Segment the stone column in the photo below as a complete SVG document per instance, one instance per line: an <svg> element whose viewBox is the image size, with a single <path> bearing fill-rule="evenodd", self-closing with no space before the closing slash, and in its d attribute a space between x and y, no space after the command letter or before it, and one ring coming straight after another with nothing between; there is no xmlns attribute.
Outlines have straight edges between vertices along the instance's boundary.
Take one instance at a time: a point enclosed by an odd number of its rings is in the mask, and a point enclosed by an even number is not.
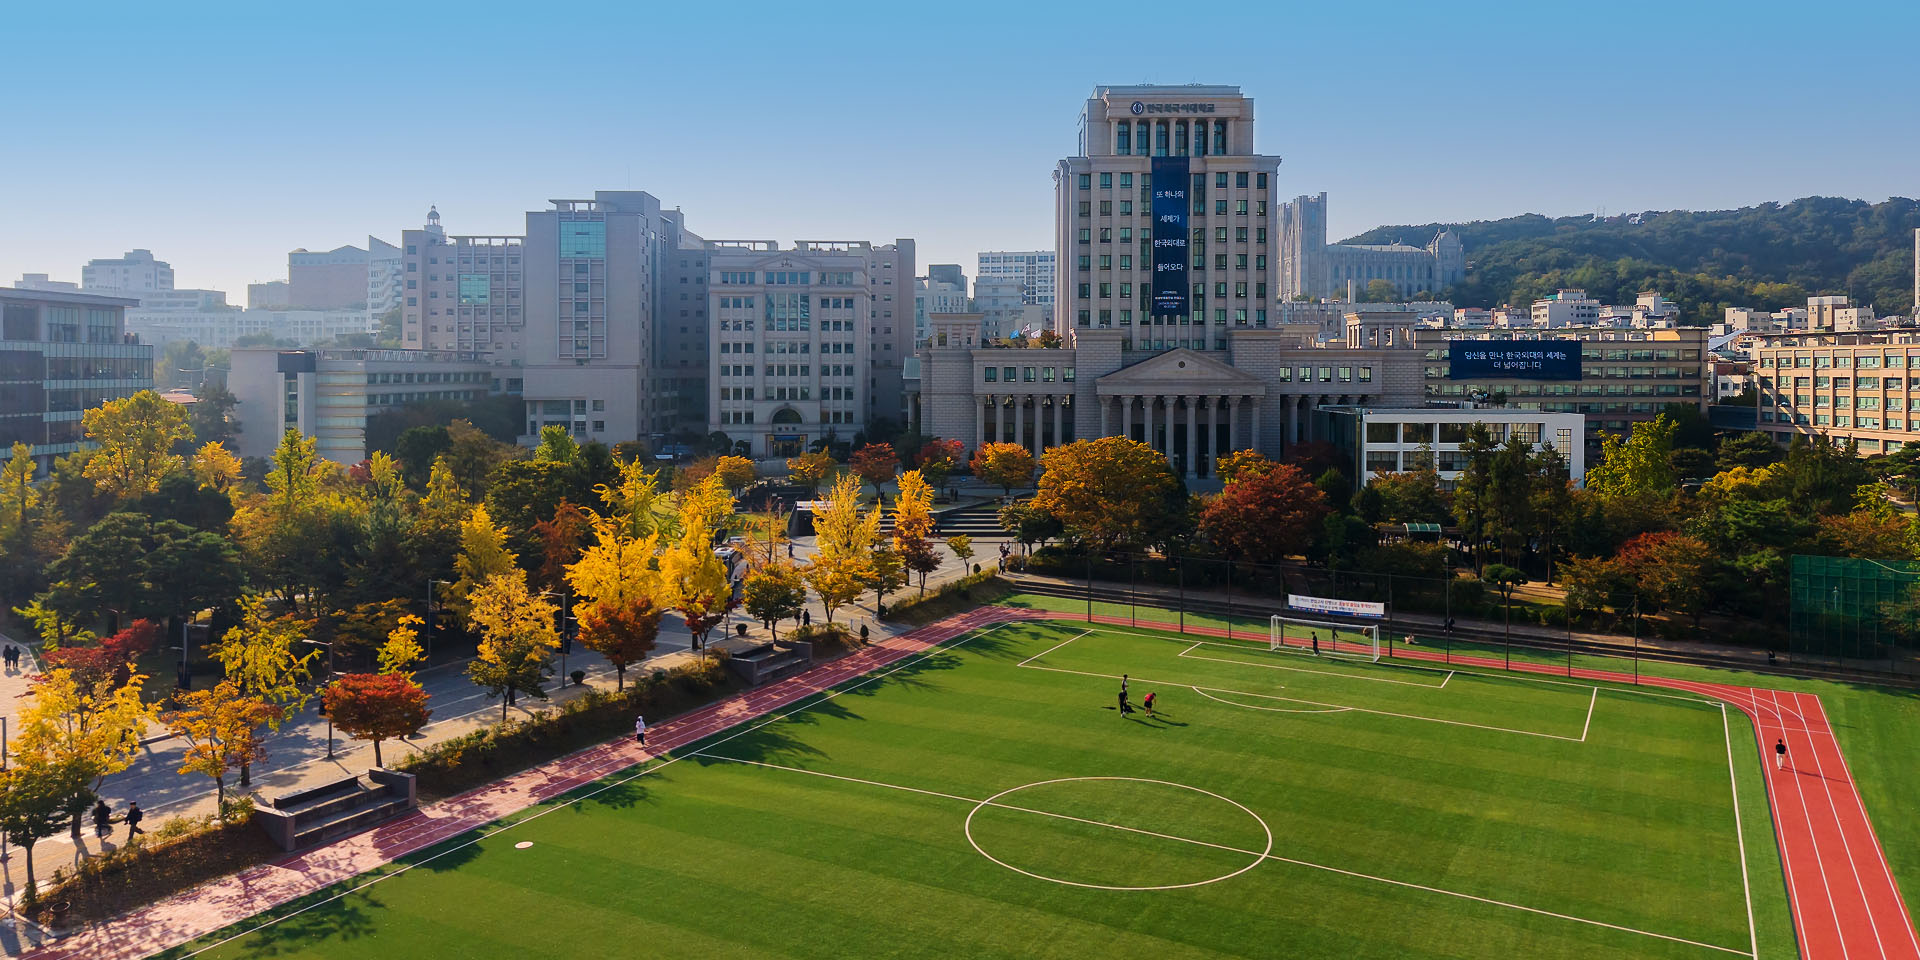
<svg viewBox="0 0 1920 960"><path fill-rule="evenodd" d="M1260 428L1260 406L1263 398L1255 397L1249 397L1251 418L1250 431L1251 438L1247 447L1259 452L1261 439Z"/></svg>
<svg viewBox="0 0 1920 960"><path fill-rule="evenodd" d="M1024 410L1025 396L1016 395L1012 398L1014 402L1014 443L1025 446L1025 414Z"/></svg>
<svg viewBox="0 0 1920 960"><path fill-rule="evenodd" d="M1220 400L1219 396L1209 396L1207 400L1207 424L1205 460L1208 475L1212 474L1215 461L1220 457L1217 424L1217 416Z"/></svg>
<svg viewBox="0 0 1920 960"><path fill-rule="evenodd" d="M1302 423L1303 443L1312 443L1314 439L1313 414L1318 405L1315 397L1308 397L1303 407L1302 414Z"/></svg>
<svg viewBox="0 0 1920 960"><path fill-rule="evenodd" d="M1057 446L1064 443L1063 424L1063 405L1064 397L1060 396L1051 397L1053 408L1053 443Z"/></svg>
<svg viewBox="0 0 1920 960"><path fill-rule="evenodd" d="M1044 404L1046 397L1037 394L1031 398L1034 404L1033 415L1031 453L1037 462L1043 451L1045 439L1044 434L1044 425L1045 421Z"/></svg>
<svg viewBox="0 0 1920 960"><path fill-rule="evenodd" d="M1199 477L1196 417L1196 404L1199 398L1190 396L1184 399L1186 410L1186 475L1190 478Z"/></svg>
<svg viewBox="0 0 1920 960"><path fill-rule="evenodd" d="M978 398L978 412L976 422L976 428L973 449L977 451L983 444L985 433L985 425L988 411L992 396Z"/></svg>
<svg viewBox="0 0 1920 960"><path fill-rule="evenodd" d="M1110 398L1098 398L1100 419L1099 424L1099 435L1103 437L1109 434L1109 414L1112 403Z"/></svg>
<svg viewBox="0 0 1920 960"><path fill-rule="evenodd" d="M1241 400L1240 396L1232 396L1227 398L1228 408L1228 416L1227 421L1229 429L1228 436L1227 453L1235 452L1239 449L1237 423L1238 410Z"/></svg>
<svg viewBox="0 0 1920 960"><path fill-rule="evenodd" d="M1149 396L1143 396L1142 401L1144 424L1144 431L1143 436L1146 443L1150 448L1158 449L1155 439L1154 430L1154 402L1156 398Z"/></svg>
<svg viewBox="0 0 1920 960"><path fill-rule="evenodd" d="M1122 396L1118 398L1121 410L1120 425L1120 436L1130 439L1133 407L1133 396Z"/></svg>
<svg viewBox="0 0 1920 960"><path fill-rule="evenodd" d="M1300 436L1298 423L1300 398L1289 396L1284 398L1287 412L1286 432L1283 438L1285 445L1290 446L1297 442Z"/></svg>

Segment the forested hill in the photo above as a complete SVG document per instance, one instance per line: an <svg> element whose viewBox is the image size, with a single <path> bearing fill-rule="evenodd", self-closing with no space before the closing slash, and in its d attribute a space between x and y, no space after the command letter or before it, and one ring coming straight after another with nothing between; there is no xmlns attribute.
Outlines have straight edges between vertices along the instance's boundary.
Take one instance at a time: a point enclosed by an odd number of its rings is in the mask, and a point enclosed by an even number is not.
<svg viewBox="0 0 1920 960"><path fill-rule="evenodd" d="M1915 230L1920 227L1920 202L1898 197L1878 204L1835 198L1811 198L1722 211L1654 211L1595 220L1587 215L1554 219L1532 214L1493 221L1379 227L1346 242L1379 243L1401 240L1422 245L1442 227L1451 227L1464 243L1469 267L1465 282L1441 293L1459 306L1522 305L1561 288L1582 288L1606 304L1630 303L1641 290L1658 291L1682 306L1688 322L1709 323L1722 319L1725 306L1780 307L1803 304L1808 295L1847 294L1858 304L1873 304L1881 315L1911 313Z"/></svg>

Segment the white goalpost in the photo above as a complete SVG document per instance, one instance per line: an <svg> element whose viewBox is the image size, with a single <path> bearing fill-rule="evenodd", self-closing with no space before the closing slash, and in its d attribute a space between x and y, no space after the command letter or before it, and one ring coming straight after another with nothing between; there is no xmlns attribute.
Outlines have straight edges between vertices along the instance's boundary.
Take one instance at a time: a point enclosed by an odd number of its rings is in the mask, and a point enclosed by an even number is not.
<svg viewBox="0 0 1920 960"><path fill-rule="evenodd" d="M1270 650L1307 653L1377 662L1380 658L1380 627L1374 624L1359 624L1299 618L1274 614L1270 619Z"/></svg>

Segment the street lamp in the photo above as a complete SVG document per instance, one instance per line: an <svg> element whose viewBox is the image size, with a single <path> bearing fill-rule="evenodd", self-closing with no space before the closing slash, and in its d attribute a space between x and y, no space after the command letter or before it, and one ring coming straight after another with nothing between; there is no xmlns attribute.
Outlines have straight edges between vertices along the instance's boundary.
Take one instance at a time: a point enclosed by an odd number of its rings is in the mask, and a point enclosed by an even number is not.
<svg viewBox="0 0 1920 960"><path fill-rule="evenodd" d="M324 647L327 652L327 682L322 688L319 712L327 719L327 749L326 758L330 760L334 758L334 747L333 724L330 711L327 709L324 697L335 678L334 645L333 641L322 641L308 640L308 644Z"/></svg>
<svg viewBox="0 0 1920 960"><path fill-rule="evenodd" d="M433 588L435 584L446 586L451 586L452 582L430 578L427 582L427 600L425 622L425 629L427 642L426 659L426 666L431 667L432 649L434 630L434 611Z"/></svg>
<svg viewBox="0 0 1920 960"><path fill-rule="evenodd" d="M558 596L563 599L559 612L559 631L562 655L561 684L563 688L567 685L568 676L567 669L571 645L571 633L568 625L573 618L570 613L570 590L564 593L548 590L541 593L542 598Z"/></svg>

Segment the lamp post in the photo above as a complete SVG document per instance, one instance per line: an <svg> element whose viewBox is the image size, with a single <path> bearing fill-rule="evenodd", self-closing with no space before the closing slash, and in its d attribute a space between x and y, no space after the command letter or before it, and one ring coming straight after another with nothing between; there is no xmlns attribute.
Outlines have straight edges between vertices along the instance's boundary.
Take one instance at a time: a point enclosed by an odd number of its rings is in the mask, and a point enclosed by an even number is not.
<svg viewBox="0 0 1920 960"><path fill-rule="evenodd" d="M426 656L427 666L431 666L433 638L435 625L434 618L434 609L433 588L435 584L446 586L451 586L453 582L429 578L427 582L427 599L425 622L425 628L427 644Z"/></svg>
<svg viewBox="0 0 1920 960"><path fill-rule="evenodd" d="M570 612L570 591L560 592L548 590L540 592L542 597L562 597L562 603L559 610L559 636L562 656L561 687L566 687L569 676L567 669L571 643L571 634L568 626L572 618Z"/></svg>
<svg viewBox="0 0 1920 960"><path fill-rule="evenodd" d="M327 728L327 749L326 758L330 760L334 758L334 747L333 724L330 712L327 708L324 700L326 690L330 688L335 676L334 645L332 641L320 641L308 640L307 643L325 648L327 652L327 681L322 688L319 712L326 718Z"/></svg>

